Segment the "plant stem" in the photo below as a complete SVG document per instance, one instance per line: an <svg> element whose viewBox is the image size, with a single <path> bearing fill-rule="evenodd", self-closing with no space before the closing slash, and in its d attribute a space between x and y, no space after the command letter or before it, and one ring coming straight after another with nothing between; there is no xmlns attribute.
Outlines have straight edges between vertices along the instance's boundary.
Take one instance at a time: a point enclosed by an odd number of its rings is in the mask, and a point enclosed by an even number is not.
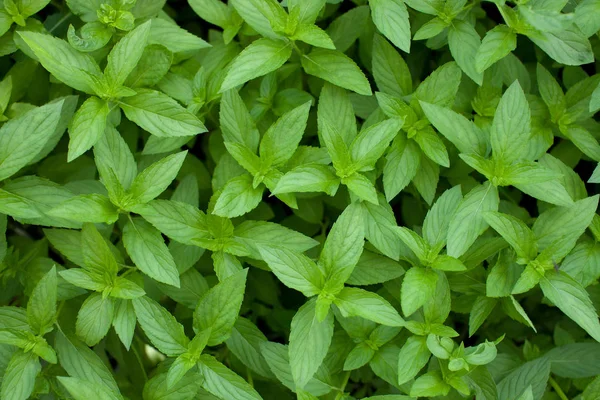
<svg viewBox="0 0 600 400"><path fill-rule="evenodd" d="M342 385L339 390L339 393L336 395L335 400L341 400L345 393L345 388L348 382L351 372L352 371L347 371L344 377L344 379Z"/></svg>
<svg viewBox="0 0 600 400"><path fill-rule="evenodd" d="M554 378L550 376L549 378L549 382L558 396L561 400L569 400L568 398Z"/></svg>

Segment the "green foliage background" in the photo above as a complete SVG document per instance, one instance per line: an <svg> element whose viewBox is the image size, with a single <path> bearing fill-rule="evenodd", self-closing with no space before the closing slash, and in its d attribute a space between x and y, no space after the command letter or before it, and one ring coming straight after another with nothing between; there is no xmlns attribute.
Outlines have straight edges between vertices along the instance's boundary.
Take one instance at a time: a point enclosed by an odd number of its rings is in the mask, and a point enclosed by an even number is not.
<svg viewBox="0 0 600 400"><path fill-rule="evenodd" d="M600 107L600 0L228 0L65 0L3 0L0 13L0 399L287 400L414 399L541 400L600 400L600 218L597 213L600 176L600 125L595 117Z"/></svg>

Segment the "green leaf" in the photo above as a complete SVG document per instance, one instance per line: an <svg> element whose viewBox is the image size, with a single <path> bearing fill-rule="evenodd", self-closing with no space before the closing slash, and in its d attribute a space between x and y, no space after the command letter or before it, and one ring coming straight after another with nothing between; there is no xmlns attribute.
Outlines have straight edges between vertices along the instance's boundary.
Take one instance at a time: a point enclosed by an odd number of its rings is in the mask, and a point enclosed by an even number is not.
<svg viewBox="0 0 600 400"><path fill-rule="evenodd" d="M292 48L291 43L286 41L267 38L262 38L255 41L243 50L230 65L227 75L222 83L220 91L223 92L243 84L253 79L267 74L280 68L290 57L292 53Z"/></svg>
<svg viewBox="0 0 600 400"><path fill-rule="evenodd" d="M237 162L241 166L253 175L257 175L261 170L261 159L256 154L247 147L245 145L233 142L225 142L225 147L229 153Z"/></svg>
<svg viewBox="0 0 600 400"><path fill-rule="evenodd" d="M319 242L296 231L272 222L258 221L246 221L235 227L234 232L235 240L240 243L243 243L252 258L261 259L259 249L267 247L280 247L297 252L303 252L316 246Z"/></svg>
<svg viewBox="0 0 600 400"><path fill-rule="evenodd" d="M346 283L352 285L369 285L386 282L394 279L404 274L404 270L403 265L393 260L375 253L365 250L362 254L360 259L352 274Z"/></svg>
<svg viewBox="0 0 600 400"><path fill-rule="evenodd" d="M223 280L208 291L202 298L195 309L194 316L194 329L198 332L208 329L210 330L210 336L208 342L208 346L214 346L223 342L229 338L231 334L231 330L237 319L242 302L243 301L248 270L244 269Z"/></svg>
<svg viewBox="0 0 600 400"><path fill-rule="evenodd" d="M461 153L470 154L476 154L482 156L485 154L487 146L484 135L480 128L474 123L463 116L447 108L441 107L437 105L423 102L419 102L426 116L434 127L456 146Z"/></svg>
<svg viewBox="0 0 600 400"><path fill-rule="evenodd" d="M232 330L231 335L226 342L227 348L249 368L260 375L266 377L274 377L261 351L261 344L268 342L264 334L260 331L258 327L249 320L239 316Z"/></svg>
<svg viewBox="0 0 600 400"><path fill-rule="evenodd" d="M29 325L34 332L42 336L53 329L53 326L56 319L57 283L56 267L54 265L46 275L38 282L33 291L27 304L27 314Z"/></svg>
<svg viewBox="0 0 600 400"><path fill-rule="evenodd" d="M451 386L445 382L440 372L438 371L432 371L425 374L416 379L411 388L410 392L410 396L415 397L428 397L445 396L449 393Z"/></svg>
<svg viewBox="0 0 600 400"><path fill-rule="evenodd" d="M579 150L592 159L596 161L600 161L600 145L593 135L587 130L579 126L571 125L562 130L563 134L570 140L572 141Z"/></svg>
<svg viewBox="0 0 600 400"><path fill-rule="evenodd" d="M430 251L430 247L428 243L419 235L413 231L408 228L404 227L395 227L394 231L403 243L416 255L419 260L424 260L428 259Z"/></svg>
<svg viewBox="0 0 600 400"><path fill-rule="evenodd" d="M476 67L476 55L481 46L481 40L478 33L472 25L467 22L455 19L450 26L448 33L448 42L451 53L456 62L465 73L468 76L475 82L480 85L483 83L483 72Z"/></svg>
<svg viewBox="0 0 600 400"><path fill-rule="evenodd" d="M320 293L324 285L324 278L318 266L311 260L302 254L283 248L258 246L262 258L279 280L287 286L303 293L306 297L310 297Z"/></svg>
<svg viewBox="0 0 600 400"><path fill-rule="evenodd" d="M445 29L449 27L448 22L441 19L439 17L435 17L424 24L420 27L414 35L413 40L419 40L430 39L442 33Z"/></svg>
<svg viewBox="0 0 600 400"><path fill-rule="evenodd" d="M418 144L424 154L435 163L448 168L450 164L446 147L440 138L435 133L431 127L427 127L418 131L414 139Z"/></svg>
<svg viewBox="0 0 600 400"><path fill-rule="evenodd" d="M253 152L257 150L260 138L260 134L256 127L254 122L240 95L234 90L228 90L223 93L221 103L219 118L223 135L224 141L242 144Z"/></svg>
<svg viewBox="0 0 600 400"><path fill-rule="evenodd" d="M500 60L516 49L517 41L516 33L512 29L505 25L498 25L487 32L481 43L481 45L477 50L475 58L475 67L478 72L483 72Z"/></svg>
<svg viewBox="0 0 600 400"><path fill-rule="evenodd" d="M260 145L260 156L261 160L268 165L277 166L287 162L292 156L296 150L306 128L311 102L309 101L300 106L295 108L281 116L267 131L262 138Z"/></svg>
<svg viewBox="0 0 600 400"><path fill-rule="evenodd" d="M422 232L423 230L423 237L429 244L432 248L441 249L446 243L449 226L452 217L456 211L462 199L462 195L460 186L456 186L445 191L436 201L427 214L423 223Z"/></svg>
<svg viewBox="0 0 600 400"><path fill-rule="evenodd" d="M148 132L159 137L171 137L192 136L206 131L205 127L199 119L180 105L175 100L161 92L149 89L137 89L135 95L123 98L119 100L119 105L122 109L127 117Z"/></svg>
<svg viewBox="0 0 600 400"><path fill-rule="evenodd" d="M341 52L346 52L358 39L365 30L364 28L370 24L370 9L366 4L352 9L336 18L327 28L327 32L332 39L337 50Z"/></svg>
<svg viewBox="0 0 600 400"><path fill-rule="evenodd" d="M193 239L208 238L210 235L206 225L206 215L196 207L179 201L167 200L153 200L143 205L135 207L135 211L162 233L170 238L183 244L194 245L195 243Z"/></svg>
<svg viewBox="0 0 600 400"><path fill-rule="evenodd" d="M142 56L150 33L151 21L147 21L132 30L120 40L112 49L107 58L107 65L105 69L106 78L113 89L120 87L125 81L127 77L133 70Z"/></svg>
<svg viewBox="0 0 600 400"><path fill-rule="evenodd" d="M462 74L460 69L455 62L448 62L435 70L418 86L414 93L415 99L429 103L436 104L443 107L449 107L454 101L461 79Z"/></svg>
<svg viewBox="0 0 600 400"><path fill-rule="evenodd" d="M326 276L326 281L330 281L338 285L343 284L351 274L363 250L364 242L364 224L362 210L358 205L350 204L338 218L331 229L325 242L319 258L319 262L324 269Z"/></svg>
<svg viewBox="0 0 600 400"><path fill-rule="evenodd" d="M551 360L551 370L553 374L565 378L571 378L576 379L593 377L599 374L599 367L595 361L599 355L600 349L600 344L596 343L572 343L553 348L544 356Z"/></svg>
<svg viewBox="0 0 600 400"><path fill-rule="evenodd" d="M532 228L536 238L540 251L554 248L556 252L555 261L559 261L559 259L564 257L574 246L576 241L590 224L598 206L598 196L593 196L576 202L572 205L568 207L558 207L552 208L542 213L536 220Z"/></svg>
<svg viewBox="0 0 600 400"><path fill-rule="evenodd" d="M314 298L303 304L294 316L291 323L291 329L289 341L289 355L292 374L295 384L299 388L304 388L309 381L313 376L325 358L333 336L334 321L332 312L328 312L324 320L319 322L316 316L316 299Z"/></svg>
<svg viewBox="0 0 600 400"><path fill-rule="evenodd" d="M320 133L323 141L331 158L332 162L337 174L338 171L345 171L351 164L351 157L348 145L344 142L344 138L339 130L338 130L327 121L323 120L320 125L321 125Z"/></svg>
<svg viewBox="0 0 600 400"><path fill-rule="evenodd" d="M474 303L469 316L469 337L472 337L490 315L498 302L496 299L483 296L478 296Z"/></svg>
<svg viewBox="0 0 600 400"><path fill-rule="evenodd" d="M426 343L426 338L418 336L410 336L401 348L398 360L398 379L397 383L401 385L415 378L418 373L427 363L431 355Z"/></svg>
<svg viewBox="0 0 600 400"><path fill-rule="evenodd" d="M369 3L371 9L373 22L380 32L385 36L396 46L405 52L409 54L411 36L408 12L402 0L370 0Z"/></svg>
<svg viewBox="0 0 600 400"><path fill-rule="evenodd" d="M373 75L378 88L383 92L392 95L400 97L410 94L412 91L412 81L410 72L405 62L397 51L381 36L376 33L373 40Z"/></svg>
<svg viewBox="0 0 600 400"><path fill-rule="evenodd" d="M120 299L116 301L114 316L112 323L115 331L126 349L130 348L134 336L136 321L136 314L132 302L125 299ZM144 293L142 289L141 293Z"/></svg>
<svg viewBox="0 0 600 400"><path fill-rule="evenodd" d="M339 308L344 317L358 316L386 326L404 326L404 321L390 303L378 295L374 293L358 288L351 288L347 287L335 296L334 302Z"/></svg>
<svg viewBox="0 0 600 400"><path fill-rule="evenodd" d="M360 170L367 168L371 169L389 146L390 143L402 127L404 121L397 119L389 119L373 125L361 131L351 143L350 150L353 162L353 168Z"/></svg>
<svg viewBox="0 0 600 400"><path fill-rule="evenodd" d="M96 97L92 96L85 101L75 114L70 124L69 133L70 139L68 161L72 161L88 150L100 140L105 130L108 116L110 111L108 103Z"/></svg>
<svg viewBox="0 0 600 400"><path fill-rule="evenodd" d="M121 299L131 299L140 297L144 295L145 291L139 286L135 283L128 279L120 276L115 279L110 294L113 297Z"/></svg>
<svg viewBox="0 0 600 400"><path fill-rule="evenodd" d="M49 71L52 75L62 82L78 90L91 94L101 93L104 89L102 85L104 78L98 65L93 58L86 54L80 53L64 41L49 35L33 32L22 31L18 34L25 42L33 52L45 69Z"/></svg>
<svg viewBox="0 0 600 400"><path fill-rule="evenodd" d="M82 268L73 268L68 270L60 271L60 276L68 282L75 286L89 290L98 291L103 291L107 286L107 284L102 277L100 277Z"/></svg>
<svg viewBox="0 0 600 400"><path fill-rule="evenodd" d="M258 32L263 36L270 38L280 38L277 34L274 33L269 21L259 10L255 2L251 0L233 0L231 4L237 12L251 28Z"/></svg>
<svg viewBox="0 0 600 400"><path fill-rule="evenodd" d="M528 37L553 59L561 64L572 65L580 65L592 62L594 58L590 43L587 38L577 26L573 25L559 32L538 32L534 35Z"/></svg>
<svg viewBox="0 0 600 400"><path fill-rule="evenodd" d="M114 312L114 302L112 298L108 297L104 298L101 293L93 293L85 300L77 316L76 325L76 334L89 346L93 346L100 342L106 335L112 323Z"/></svg>
<svg viewBox="0 0 600 400"><path fill-rule="evenodd" d="M198 364L200 370L205 380L202 386L209 392L217 397L225 399L256 400L262 400L262 397L255 391L253 387L213 357L207 354L201 356L200 362Z"/></svg>
<svg viewBox="0 0 600 400"><path fill-rule="evenodd" d="M117 384L111 372L98 355L84 344L74 338L65 336L61 331L56 334L55 345L61 367L71 376L92 383L98 387L103 387L116 394L120 393Z"/></svg>
<svg viewBox="0 0 600 400"><path fill-rule="evenodd" d="M298 21L302 24L314 24L318 16L322 9L326 4L326 0L310 0L306 1L298 0L288 0L288 10L291 15L297 15Z"/></svg>
<svg viewBox="0 0 600 400"><path fill-rule="evenodd" d="M525 7L519 7L519 13L525 18L523 19L534 28L542 32L552 32L559 33L568 28L573 24L575 15L573 13L565 14L561 13L558 9L554 10L535 7L523 6Z"/></svg>
<svg viewBox="0 0 600 400"><path fill-rule="evenodd" d="M524 193L546 202L560 206L568 206L573 204L573 201L563 185L561 184L559 180L552 180L539 183L525 183L514 185Z"/></svg>
<svg viewBox="0 0 600 400"><path fill-rule="evenodd" d="M123 243L132 260L141 271L157 281L178 287L180 284L179 273L172 256L158 231L147 222L140 218L130 218L123 229Z"/></svg>
<svg viewBox="0 0 600 400"><path fill-rule="evenodd" d="M189 359L188 353L184 353L176 358L170 366L167 375L166 384L167 388L171 388L177 384L186 374L189 370L193 368L196 364L194 361Z"/></svg>
<svg viewBox="0 0 600 400"><path fill-rule="evenodd" d="M173 61L173 54L163 46L159 45L150 45L145 47L140 59L128 76L124 83L125 86L133 88L142 87L149 87L154 86L160 82L167 74Z"/></svg>
<svg viewBox="0 0 600 400"><path fill-rule="evenodd" d="M290 364L288 346L273 342L265 342L260 345L261 351L265 358L270 369L280 382L291 390L298 392L298 390L295 385ZM315 377L309 381L304 390L309 390L313 393L321 394L322 395L330 392L331 388L326 384L317 378Z"/></svg>
<svg viewBox="0 0 600 400"><path fill-rule="evenodd" d="M386 196L386 200L390 201L400 193L413 179L416 175L421 161L421 151L415 141L407 139L401 132L392 143L390 151L386 157L386 162L384 167L383 176L384 191Z"/></svg>
<svg viewBox="0 0 600 400"><path fill-rule="evenodd" d="M482 214L486 222L495 230L515 249L517 256L527 261L532 260L537 256L537 241L532 231L524 222L517 218L510 215L492 211Z"/></svg>
<svg viewBox="0 0 600 400"><path fill-rule="evenodd" d="M118 396L104 388L100 386L96 386L91 382L73 377L58 377L58 381L62 384L73 397L76 400L84 400L92 398L100 400L119 400Z"/></svg>
<svg viewBox="0 0 600 400"><path fill-rule="evenodd" d="M550 111L550 114L556 122L566 110L566 101L564 93L558 82L554 78L542 65L538 63L536 71L538 86L541 96L544 102L548 107Z"/></svg>
<svg viewBox="0 0 600 400"><path fill-rule="evenodd" d="M424 200L430 205L433 203L440 176L440 170L438 164L421 154L421 160L418 168L413 180L413 182L417 190Z"/></svg>
<svg viewBox="0 0 600 400"><path fill-rule="evenodd" d="M519 159L525 147L525 143L529 139L531 115L528 102L518 82L516 80L506 91L502 97L495 113L490 136L491 143L494 159L503 161L509 163Z"/></svg>
<svg viewBox="0 0 600 400"><path fill-rule="evenodd" d="M171 357L175 357L187 351L189 340L185 334L183 326L176 320L176 318L158 303L144 296L139 298L133 299L132 301L138 321L144 332L154 346L160 351L166 355Z"/></svg>
<svg viewBox="0 0 600 400"><path fill-rule="evenodd" d="M84 195L76 196L66 201L51 209L47 214L55 217L68 219L80 222L103 223L115 223L119 215L118 210L110 201L106 196L95 194Z"/></svg>
<svg viewBox="0 0 600 400"><path fill-rule="evenodd" d="M335 171L332 167L318 164L309 164L297 167L286 173L278 182L276 188L271 192L275 195L285 193L321 192L323 192L331 196L335 195L340 183L340 178L336 176Z"/></svg>
<svg viewBox="0 0 600 400"><path fill-rule="evenodd" d="M514 163L503 171L503 179L506 183L514 185L525 185L541 183L549 181L556 180L561 177L561 175L537 163L533 162L521 161L523 162Z"/></svg>
<svg viewBox="0 0 600 400"><path fill-rule="evenodd" d="M312 24L305 24L299 26L296 30L294 34L291 38L293 40L299 40L303 42L307 43L313 46L328 49L334 50L335 46L333 42L327 33L323 30L317 26Z"/></svg>
<svg viewBox="0 0 600 400"><path fill-rule="evenodd" d="M41 366L37 356L31 352L26 353L21 350L17 350L12 356L9 361L4 374L1 387L0 394L3 400L25 400L29 398L34 389L36 377L41 371Z"/></svg>
<svg viewBox="0 0 600 400"><path fill-rule="evenodd" d="M438 276L435 271L427 268L413 267L406 272L402 285L401 296L401 304L403 313L407 317L413 314L418 309L425 304L426 301L433 297L435 292Z"/></svg>
<svg viewBox="0 0 600 400"><path fill-rule="evenodd" d="M600 85L598 85L592 94L590 101L590 107L589 105L590 112L594 112L600 109Z"/></svg>
<svg viewBox="0 0 600 400"><path fill-rule="evenodd" d="M498 398L505 400L517 398L527 389L531 386L534 395L534 399L541 399L546 389L548 379L550 372L550 361L544 357L528 362L511 372L498 383Z"/></svg>
<svg viewBox="0 0 600 400"><path fill-rule="evenodd" d="M187 373L178 383L171 387L167 387L166 381L167 377L167 373L155 374L144 386L143 393L143 399L148 400L162 400L172 398L184 400L192 400L198 393L203 382L202 376L197 373Z"/></svg>
<svg viewBox="0 0 600 400"><path fill-rule="evenodd" d="M446 255L441 254L436 257L431 264L431 268L441 271L452 271L450 272L464 271L468 268L459 260L453 257Z"/></svg>
<svg viewBox="0 0 600 400"><path fill-rule="evenodd" d="M564 273L555 273L551 271L544 276L540 281L540 286L545 296L570 318L580 326L591 336L597 341L600 341L600 323L598 319L598 315L588 294L582 286L570 277Z"/></svg>
<svg viewBox="0 0 600 400"><path fill-rule="evenodd" d="M378 204L378 200L377 193L376 189L372 182L365 176L359 173L354 173L346 177L342 178L341 182L346 185L351 192L355 195L362 200L369 202L373 204Z"/></svg>
<svg viewBox="0 0 600 400"><path fill-rule="evenodd" d="M339 51L324 49L316 49L301 58L302 67L307 74L315 76L333 84L360 94L368 96L372 94L369 82L364 74L354 61Z"/></svg>
<svg viewBox="0 0 600 400"><path fill-rule="evenodd" d="M261 201L264 190L263 186L253 187L253 178L248 174L242 174L228 181L220 193L214 208L213 213L221 217L232 218L246 214L256 208Z"/></svg>
<svg viewBox="0 0 600 400"><path fill-rule="evenodd" d="M225 28L229 24L231 17L229 7L225 4L218 0L190 0L189 3L192 8L202 19L220 27Z"/></svg>
<svg viewBox="0 0 600 400"><path fill-rule="evenodd" d="M166 19L160 18L154 18L152 24L148 44L151 45L155 44L163 46L171 52L175 54L176 59L183 58L187 58L201 50L211 46L207 42L195 35L181 28L176 24Z"/></svg>
<svg viewBox="0 0 600 400"><path fill-rule="evenodd" d="M0 129L0 181L9 177L31 162L42 150L55 131L59 123L64 102L61 100L38 107L31 110L16 118L12 119L4 124Z"/></svg>
<svg viewBox="0 0 600 400"><path fill-rule="evenodd" d="M133 156L127 144L116 129L112 128L107 128L102 136L94 147L94 151L95 163L101 179L109 192L115 192L119 188L114 187L110 187L111 177L114 176L123 189L129 189L138 172L137 165Z"/></svg>
<svg viewBox="0 0 600 400"><path fill-rule="evenodd" d="M489 211L496 211L498 208L499 201L497 188L487 181L482 185L478 186L473 189L463 198L451 220L448 231L447 243L448 255L455 257L459 257L465 253L477 238L487 229L488 225L483 216L484 212Z"/></svg>
<svg viewBox="0 0 600 400"><path fill-rule="evenodd" d="M575 22L577 25L587 37L592 35L600 29L600 22L597 18L600 12L600 8L596 0L585 0L580 2L575 9Z"/></svg>
<svg viewBox="0 0 600 400"><path fill-rule="evenodd" d="M95 276L102 277L114 277L118 272L119 268L116 259L107 242L98 231L94 225L90 224L84 224L82 229L80 242L82 255L83 267Z"/></svg>
<svg viewBox="0 0 600 400"><path fill-rule="evenodd" d="M370 347L364 342L356 345L348 355L344 363L344 370L347 371L358 369L368 363L373 357L376 351Z"/></svg>
<svg viewBox="0 0 600 400"><path fill-rule="evenodd" d="M384 201L382 196L379 196L377 204L369 203L362 203L361 205L364 211L365 227L365 238L379 251L386 256L394 260L398 260L400 256L404 251L403 246L397 241L397 237L393 231L393 227L396 226L396 220L392 208Z"/></svg>

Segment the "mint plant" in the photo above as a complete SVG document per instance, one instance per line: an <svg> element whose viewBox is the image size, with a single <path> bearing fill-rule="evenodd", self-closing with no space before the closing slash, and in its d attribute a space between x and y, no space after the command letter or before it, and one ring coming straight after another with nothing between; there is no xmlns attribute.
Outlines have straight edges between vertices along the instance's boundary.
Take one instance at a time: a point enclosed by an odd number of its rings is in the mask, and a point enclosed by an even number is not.
<svg viewBox="0 0 600 400"><path fill-rule="evenodd" d="M0 13L0 399L151 400L355 400L464 399L489 400L591 400L600 398L600 218L598 212L600 173L600 63L600 3L596 0L61 0L3 0Z"/></svg>

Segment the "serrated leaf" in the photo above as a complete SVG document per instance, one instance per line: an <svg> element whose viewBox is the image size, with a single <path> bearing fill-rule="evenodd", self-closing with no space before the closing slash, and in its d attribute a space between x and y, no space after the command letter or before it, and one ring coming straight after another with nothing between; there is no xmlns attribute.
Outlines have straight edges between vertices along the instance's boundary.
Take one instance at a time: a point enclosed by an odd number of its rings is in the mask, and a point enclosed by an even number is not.
<svg viewBox="0 0 600 400"><path fill-rule="evenodd" d="M159 137L169 137L192 136L206 131L205 127L199 119L180 105L175 100L161 92L149 89L137 89L135 95L120 99L119 104L128 119L134 122L147 131Z"/></svg>
<svg viewBox="0 0 600 400"><path fill-rule="evenodd" d="M232 63L228 72L221 86L220 92L224 92L247 82L252 79L265 75L281 67L290 57L292 53L292 48L290 43L282 40L277 40L266 38L261 38L254 42L240 53Z"/></svg>
<svg viewBox="0 0 600 400"><path fill-rule="evenodd" d="M210 330L210 336L208 340L208 346L214 346L228 339L231 334L231 330L237 319L242 302L244 298L245 286L248 270L245 269L234 274L223 280L208 291L199 302L194 313L194 329L198 332L208 329Z"/></svg>
<svg viewBox="0 0 600 400"><path fill-rule="evenodd" d="M123 243L128 253L133 261L140 270L157 281L179 287L180 283L178 271L172 256L169 251L159 231L157 230L144 220L140 218L129 219L123 230Z"/></svg>
<svg viewBox="0 0 600 400"><path fill-rule="evenodd" d="M175 317L159 304L147 297L140 297L132 301L138 321L144 332L157 349L166 355L171 357L180 355L187 351L189 340L185 334L183 326L175 319Z"/></svg>

